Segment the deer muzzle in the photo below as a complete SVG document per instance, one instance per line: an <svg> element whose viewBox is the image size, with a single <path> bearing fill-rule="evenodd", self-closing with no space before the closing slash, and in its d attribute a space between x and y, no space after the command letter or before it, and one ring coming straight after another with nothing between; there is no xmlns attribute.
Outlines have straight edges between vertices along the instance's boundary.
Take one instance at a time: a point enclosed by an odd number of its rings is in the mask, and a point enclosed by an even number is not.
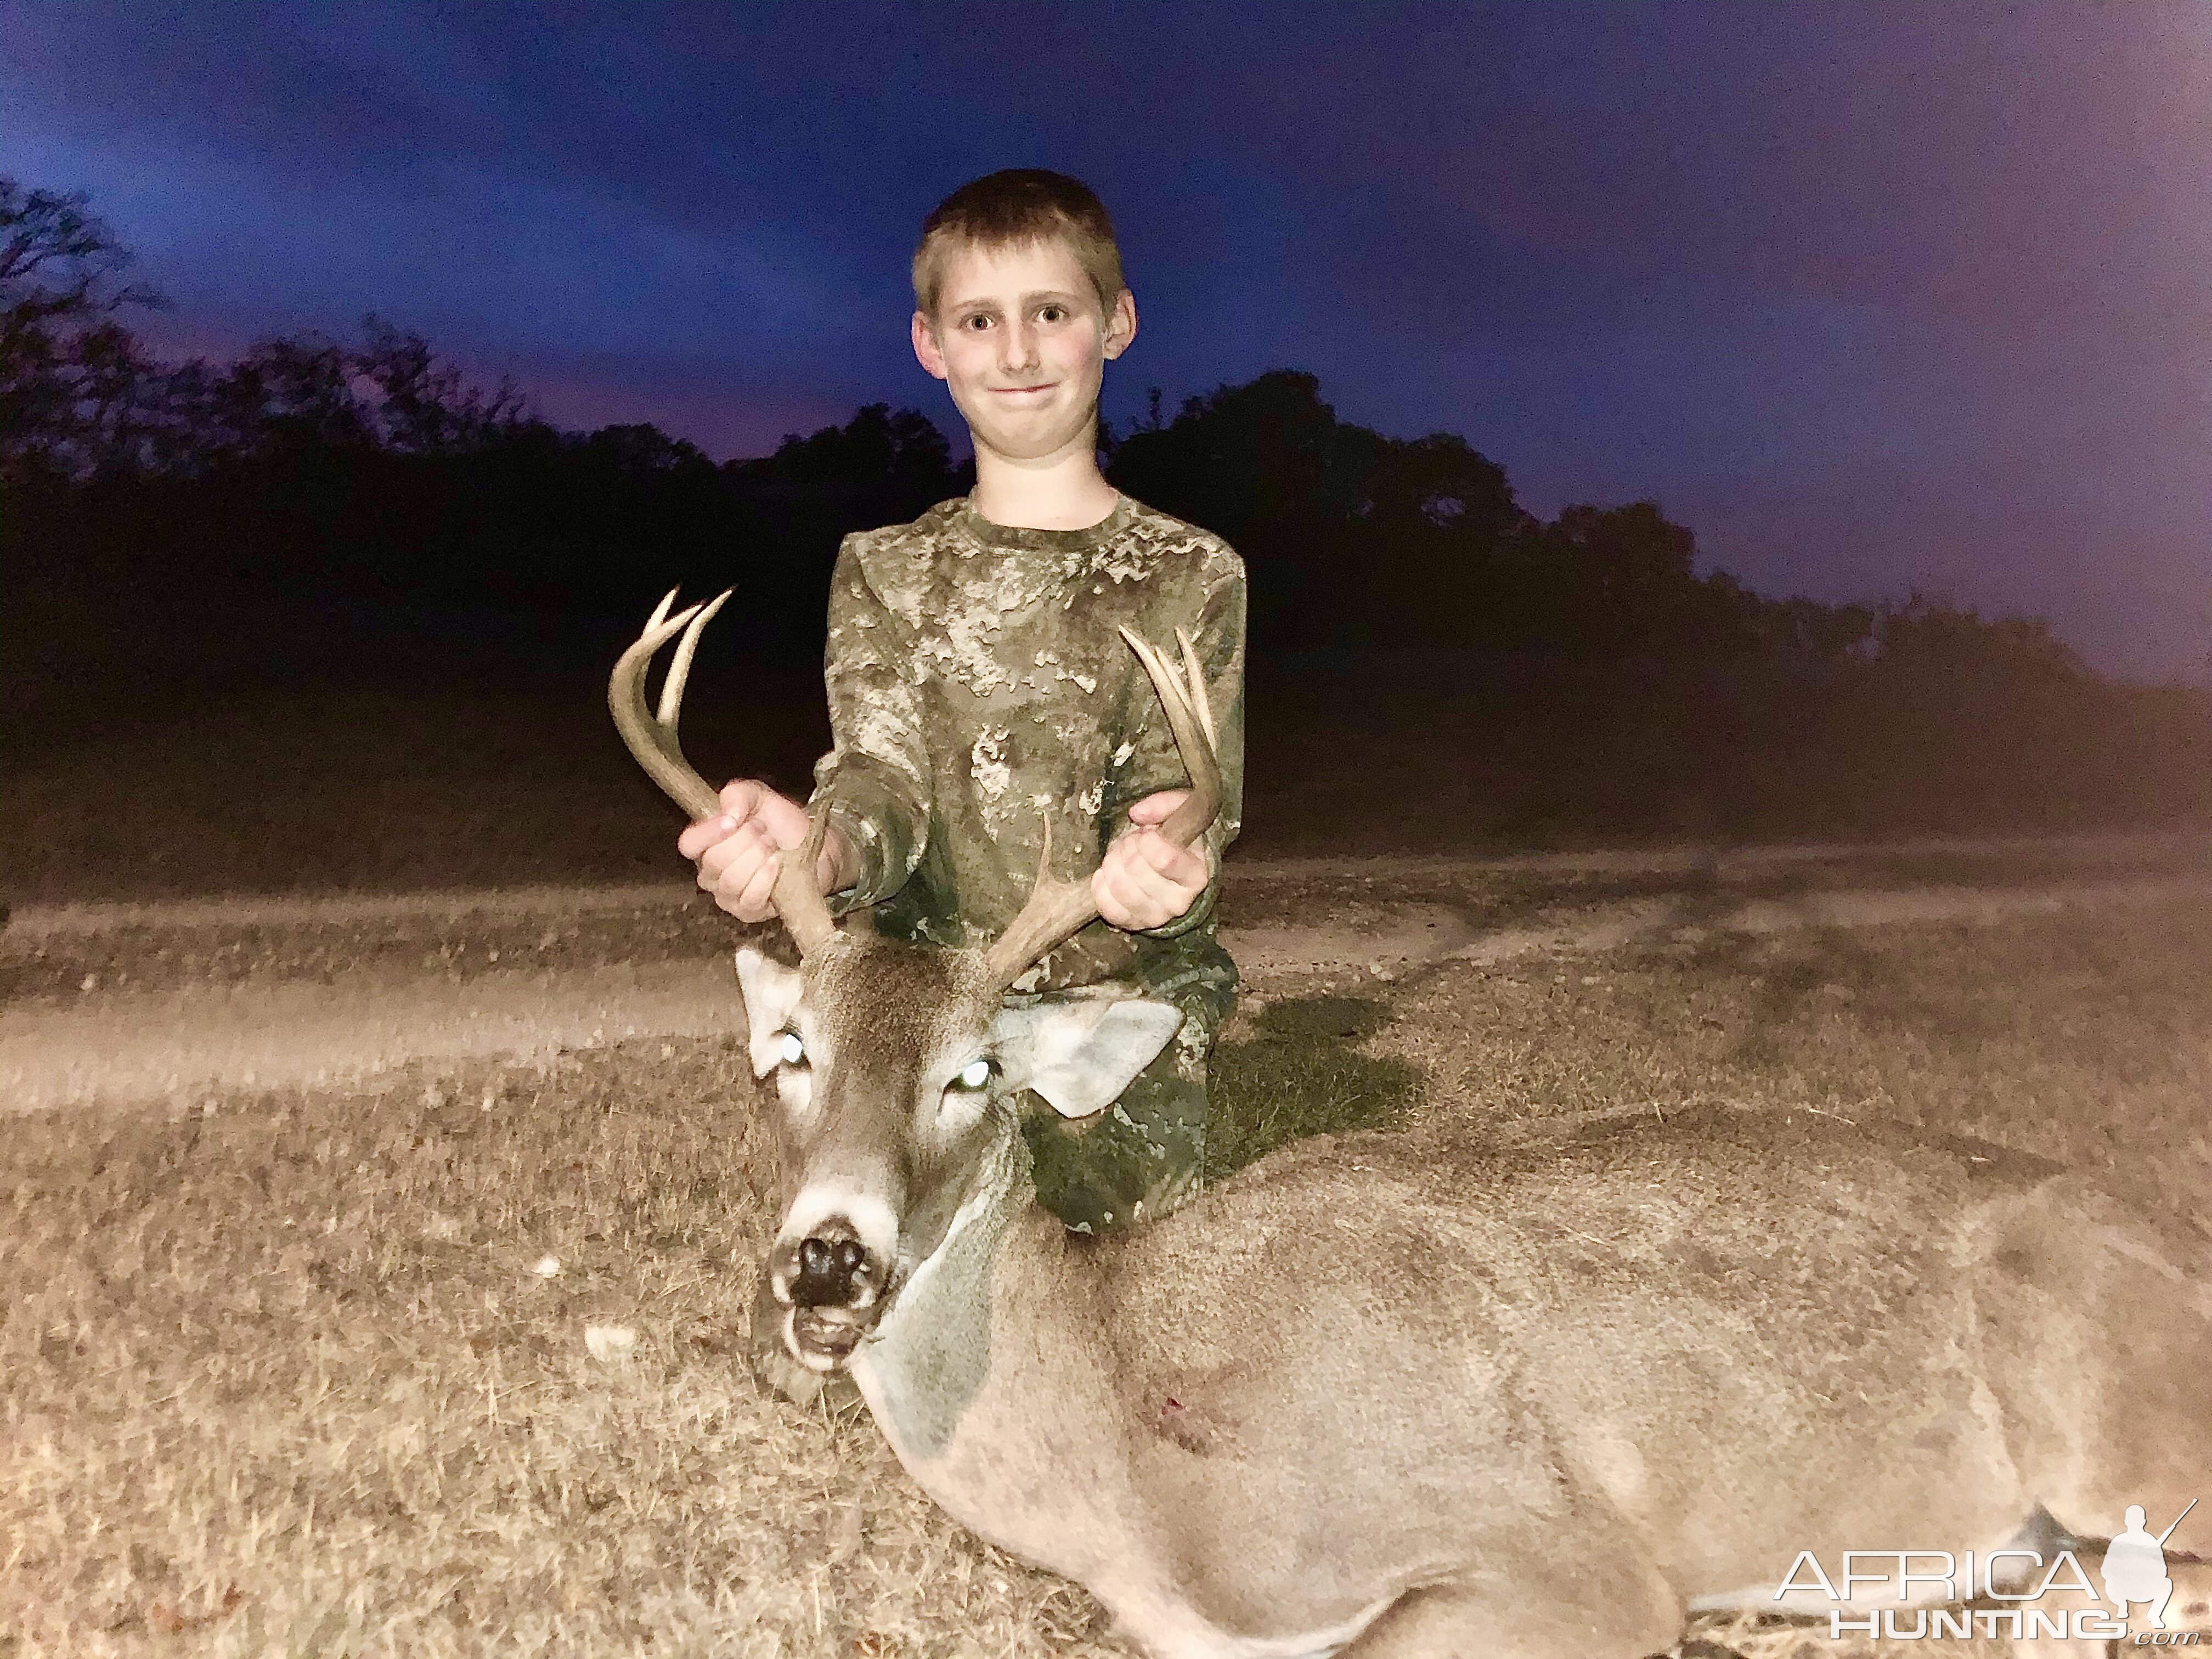
<svg viewBox="0 0 2212 1659"><path fill-rule="evenodd" d="M835 1215L818 1221L799 1237L786 1237L773 1249L769 1264L770 1289L778 1304L787 1310L787 1342L799 1362L818 1371L835 1369L845 1361L881 1315L890 1274L889 1261L866 1243L850 1220Z"/></svg>

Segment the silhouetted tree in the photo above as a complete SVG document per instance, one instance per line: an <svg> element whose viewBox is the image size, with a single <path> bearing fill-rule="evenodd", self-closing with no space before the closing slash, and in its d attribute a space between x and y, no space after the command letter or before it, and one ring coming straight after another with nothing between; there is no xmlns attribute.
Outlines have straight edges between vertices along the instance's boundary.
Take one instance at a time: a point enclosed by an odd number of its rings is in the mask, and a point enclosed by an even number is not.
<svg viewBox="0 0 2212 1659"><path fill-rule="evenodd" d="M1754 649L1756 601L1729 578L1698 578L1693 532L1666 519L1655 502L1643 501L1610 508L1570 505L1549 525L1523 526L1507 560L1509 602L1521 606L1520 626L1528 641L1573 654L1598 657L1668 656L1697 663Z"/></svg>
<svg viewBox="0 0 2212 1659"><path fill-rule="evenodd" d="M525 418L524 400L507 380L489 395L465 383L459 369L438 361L422 336L400 331L372 313L362 320L366 345L349 359L350 374L372 385L377 394L375 413L385 447L403 454L436 455L478 447L503 435Z"/></svg>
<svg viewBox="0 0 2212 1659"><path fill-rule="evenodd" d="M377 436L368 412L354 387L353 354L325 337L311 332L258 342L235 365L224 383L237 428L237 448L254 448L257 438L265 438L282 448L295 448L308 445L339 449L370 447Z"/></svg>
<svg viewBox="0 0 2212 1659"><path fill-rule="evenodd" d="M86 195L31 189L0 174L0 477L19 475L27 469L76 475L98 464L115 447L114 422L132 405L135 344L110 319L121 307L162 303L155 290L121 280L133 258L89 208Z"/></svg>
<svg viewBox="0 0 2212 1659"><path fill-rule="evenodd" d="M932 504L957 492L948 441L929 419L918 412L878 403L864 406L843 426L820 428L810 435L787 434L773 454L759 459L731 461L726 470L760 494L760 499L797 502L808 498L823 504L830 516L840 520L854 513L868 520L847 526L858 529L912 519Z"/></svg>
<svg viewBox="0 0 2212 1659"><path fill-rule="evenodd" d="M1333 644L1467 644L1479 637L1483 578L1499 538L1524 520L1502 471L1453 434L1401 441L1339 420L1310 373L1275 369L1244 385L1187 399L1173 422L1135 429L1114 448L1109 475L1121 489L1224 537L1243 554L1250 570L1254 629L1281 649Z"/></svg>
<svg viewBox="0 0 2212 1659"><path fill-rule="evenodd" d="M1761 651L1788 672L1826 678L1847 662L1863 659L1874 649L1875 610L1863 605L1830 605L1800 598L1762 601L1753 617Z"/></svg>

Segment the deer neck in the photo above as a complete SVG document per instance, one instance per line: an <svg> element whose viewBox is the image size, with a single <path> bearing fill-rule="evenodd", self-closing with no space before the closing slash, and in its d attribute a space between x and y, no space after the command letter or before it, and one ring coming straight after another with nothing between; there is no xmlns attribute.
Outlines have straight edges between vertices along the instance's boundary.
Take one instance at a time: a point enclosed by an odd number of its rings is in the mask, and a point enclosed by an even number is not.
<svg viewBox="0 0 2212 1659"><path fill-rule="evenodd" d="M957 1213L941 1246L912 1275L870 1339L854 1355L852 1374L898 1462L947 1513L995 1545L1100 1589L1142 1567L1125 1560L1135 1505L1099 1302L1103 1291L1091 1241L1077 1238L1036 1200L1029 1170L1029 1147L1015 1132L996 1152L988 1178Z"/></svg>
<svg viewBox="0 0 2212 1659"><path fill-rule="evenodd" d="M1088 1358L1098 1342L1085 1311L1096 1300L1087 1262L1071 1255L1064 1229L1039 1204L1031 1187L1029 1147L1016 1132L994 1148L981 1180L957 1212L938 1249L911 1274L852 1364L853 1376L898 1457L915 1474L948 1455L963 1425L1000 1416L1008 1401L1031 1389L1058 1390L1067 1366L1079 1376L1098 1374Z"/></svg>

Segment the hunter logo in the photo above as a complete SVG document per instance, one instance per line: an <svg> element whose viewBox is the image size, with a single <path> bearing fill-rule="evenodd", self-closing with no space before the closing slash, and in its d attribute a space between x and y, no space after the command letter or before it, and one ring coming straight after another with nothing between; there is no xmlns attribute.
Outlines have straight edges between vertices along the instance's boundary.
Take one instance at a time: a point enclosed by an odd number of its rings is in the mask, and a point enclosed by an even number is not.
<svg viewBox="0 0 2212 1659"><path fill-rule="evenodd" d="M2198 1632L2174 1630L2167 1613L2174 1593L2163 1547L2197 1503L2193 1498L2162 1534L2149 1534L2142 1505L2126 1509L2126 1528L2106 1544L2100 1567L2103 1590L2072 1547L2049 1555L2024 1547L1954 1555L1945 1551L1850 1551L1842 1555L1840 1575L1832 1575L1813 1551L1800 1551L1772 1595L1777 1603L1792 1597L1802 1607L1811 1595L1837 1604L1827 1610L1832 1640L1850 1633L1892 1640L2004 1636L2012 1639L2112 1640L2130 1637L2130 1613L2139 1607L2143 1627L2132 1632L2134 1644L2161 1646L2196 1644ZM1892 1597L1876 1586L1893 1585L1898 1607L1867 1607ZM1977 1599L2011 1604L1993 1608L1959 1606Z"/></svg>

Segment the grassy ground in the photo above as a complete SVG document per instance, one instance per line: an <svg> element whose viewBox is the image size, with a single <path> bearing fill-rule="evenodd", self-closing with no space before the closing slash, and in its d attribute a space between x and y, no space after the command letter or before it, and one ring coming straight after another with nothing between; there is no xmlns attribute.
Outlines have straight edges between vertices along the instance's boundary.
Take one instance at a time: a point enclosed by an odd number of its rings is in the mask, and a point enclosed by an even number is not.
<svg viewBox="0 0 2212 1659"><path fill-rule="evenodd" d="M2121 1194L2203 1213L2212 1190L2212 905L2202 901L2157 909L2059 916L1992 927L1942 925L1808 931L1758 937L1716 934L1576 961L1533 959L1498 970L1451 965L1398 988L1394 1021L1371 1050L1413 1066L1427 1079L1425 1117L1439 1124L1601 1104L1647 1103L1656 1109L1712 1099L1802 1106L1856 1119L1899 1121L2013 1145L2081 1166Z"/></svg>
<svg viewBox="0 0 2212 1659"><path fill-rule="evenodd" d="M1316 1134L1392 1127L1404 1121L1421 1097L1422 1074L1406 1060L1369 1054L1367 1045L1394 1018L1389 1005L1375 999L1324 993L1276 1001L1249 998L1243 1015L1218 1046L1210 1066L1206 1178L1215 1182L1293 1139Z"/></svg>
<svg viewBox="0 0 2212 1659"><path fill-rule="evenodd" d="M769 1164L733 1045L709 1042L592 1052L545 1072L407 1073L371 1093L234 1097L209 1115L15 1120L0 1158L0 1655L814 1655L1119 1654L1087 1596L977 1544L909 1485L865 1418L836 1422L757 1396L738 1358L753 1269L772 1224ZM1750 940L1722 938L1485 971L1462 963L1351 995L1294 981L1258 985L1218 1050L1216 1154L1225 1164L1294 1133L1395 1121L1442 1133L1484 1117L1722 1097L1929 1122L2075 1158L2123 1189L2201 1210L2212 1178L2204 1102L2212 1097L2212 908L2057 917L1983 929L1899 928ZM1708 1632L1747 1653L1813 1650L1788 1630Z"/></svg>

